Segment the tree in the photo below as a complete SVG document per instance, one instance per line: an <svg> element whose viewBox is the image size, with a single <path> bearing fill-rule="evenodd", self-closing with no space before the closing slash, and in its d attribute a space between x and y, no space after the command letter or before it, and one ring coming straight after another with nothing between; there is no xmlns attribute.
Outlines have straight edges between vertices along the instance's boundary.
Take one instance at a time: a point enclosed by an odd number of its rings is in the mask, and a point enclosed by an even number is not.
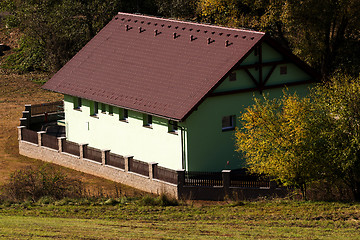
<svg viewBox="0 0 360 240"><path fill-rule="evenodd" d="M20 42L20 49L8 59L6 66L22 72L36 70L53 72L58 70L88 42L112 17L116 15L118 11L143 11L144 13L153 14L157 12L153 0L122 1L108 0L4 0L0 5L0 9L9 11L10 15L7 20L8 25L19 28L23 34L22 40Z"/></svg>
<svg viewBox="0 0 360 240"><path fill-rule="evenodd" d="M321 72L325 78L340 69L356 76L359 72L358 68L352 67L360 62L360 16L359 12L360 6L360 1L356 0L300 0L273 0L269 1L265 0L245 0L241 1L227 0L201 0L198 4L198 20L212 23L235 27L243 27L267 32L282 43L285 47L290 49L299 57Z"/></svg>
<svg viewBox="0 0 360 240"><path fill-rule="evenodd" d="M321 172L321 163L322 159L316 153L317 148L321 148L322 142L315 137L319 134L319 130L313 120L315 112L311 103L310 98L299 98L296 94L292 95L285 93L283 99L269 99L265 97L263 100L255 99L255 104L247 108L241 117L242 128L237 130L235 135L238 151L244 152L248 167L251 172L258 174L265 174L286 185L299 187L302 191L305 198L306 186L313 181L315 181Z"/></svg>
<svg viewBox="0 0 360 240"><path fill-rule="evenodd" d="M196 1L197 0L154 0L158 10L158 13L163 16L174 18L187 19L192 19L195 17Z"/></svg>
<svg viewBox="0 0 360 240"><path fill-rule="evenodd" d="M264 98L263 100L255 99L255 104L246 109L241 118L242 127L236 131L236 140L237 150L244 153L249 170L254 173L268 175L281 182L285 185L300 187L306 199L306 186L315 181L324 180L331 182L342 181L352 190L355 200L360 201L360 77L356 79L344 76L338 76L325 85L320 85L313 89L309 97L299 98L296 94L292 95L287 93L280 99L272 99Z"/></svg>

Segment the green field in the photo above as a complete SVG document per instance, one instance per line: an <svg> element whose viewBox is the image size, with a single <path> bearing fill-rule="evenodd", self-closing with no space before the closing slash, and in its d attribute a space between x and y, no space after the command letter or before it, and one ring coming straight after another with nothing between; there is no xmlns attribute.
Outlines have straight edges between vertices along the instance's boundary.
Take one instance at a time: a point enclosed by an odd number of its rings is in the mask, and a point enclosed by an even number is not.
<svg viewBox="0 0 360 240"><path fill-rule="evenodd" d="M47 204L38 203L2 204L0 208L0 238L9 239L43 239L47 238L68 239L360 239L360 204L356 203L320 202L304 202L280 200L232 203L187 202L177 206L143 206L140 200L124 200L114 205L107 205L102 202L82 202L77 201L64 203L64 201L54 202Z"/></svg>

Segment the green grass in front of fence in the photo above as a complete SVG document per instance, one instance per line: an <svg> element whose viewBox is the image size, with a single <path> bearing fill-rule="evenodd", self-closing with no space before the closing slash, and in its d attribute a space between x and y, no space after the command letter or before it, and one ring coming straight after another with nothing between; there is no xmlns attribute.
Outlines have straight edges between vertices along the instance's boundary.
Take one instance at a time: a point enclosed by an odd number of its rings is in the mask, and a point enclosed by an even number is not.
<svg viewBox="0 0 360 240"><path fill-rule="evenodd" d="M303 202L279 200L251 202L232 202L226 203L190 202L176 206L160 206L152 201L134 200L124 198L119 200L89 201L85 200L81 201L63 200L46 204L42 200L37 203L5 204L0 205L0 238L15 239L41 239L46 238L83 239L221 239L360 239L360 204L332 202Z"/></svg>

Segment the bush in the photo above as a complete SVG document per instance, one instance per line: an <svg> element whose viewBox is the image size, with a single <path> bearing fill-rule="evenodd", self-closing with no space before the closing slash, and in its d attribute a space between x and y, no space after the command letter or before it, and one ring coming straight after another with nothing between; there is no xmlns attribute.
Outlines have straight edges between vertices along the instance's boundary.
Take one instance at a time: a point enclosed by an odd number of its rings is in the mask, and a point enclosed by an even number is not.
<svg viewBox="0 0 360 240"><path fill-rule="evenodd" d="M22 170L18 170L11 174L9 182L3 186L3 192L7 198L16 201L30 200L34 202L44 197L52 198L56 200L67 197L72 198L80 198L83 194L83 185L81 181L76 179L71 179L59 171L54 170L49 167L43 166L37 169L30 167Z"/></svg>
<svg viewBox="0 0 360 240"><path fill-rule="evenodd" d="M141 199L139 203L144 206L178 206L179 204L178 200L174 199L172 199L163 194L160 196L155 198L150 196L146 196Z"/></svg>

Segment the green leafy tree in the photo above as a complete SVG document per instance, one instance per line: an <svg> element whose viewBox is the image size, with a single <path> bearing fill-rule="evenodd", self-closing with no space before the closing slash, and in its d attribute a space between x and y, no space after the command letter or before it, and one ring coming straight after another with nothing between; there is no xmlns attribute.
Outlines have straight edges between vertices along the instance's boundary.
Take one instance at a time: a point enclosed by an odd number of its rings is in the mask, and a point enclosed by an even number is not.
<svg viewBox="0 0 360 240"><path fill-rule="evenodd" d="M43 71L49 71L53 72L59 69L73 56L114 16L120 11L134 12L139 11L150 14L154 14L158 11L153 0L122 1L108 0L4 0L0 5L0 9L8 11L10 14L6 20L9 26L19 28L23 34L19 49L8 60L5 66L22 72L38 70Z"/></svg>
<svg viewBox="0 0 360 240"><path fill-rule="evenodd" d="M300 187L306 199L306 187L313 182L323 180L332 183L339 181L346 184L353 193L355 199L360 201L360 78L355 79L348 77L340 76L333 79L325 85L320 85L313 89L309 97L301 98L297 96L285 93L281 99L272 99L264 98L263 100L255 99L255 104L246 109L241 118L242 127L236 131L236 140L237 150L244 153L250 171L259 174L265 174L270 176L286 185Z"/></svg>

